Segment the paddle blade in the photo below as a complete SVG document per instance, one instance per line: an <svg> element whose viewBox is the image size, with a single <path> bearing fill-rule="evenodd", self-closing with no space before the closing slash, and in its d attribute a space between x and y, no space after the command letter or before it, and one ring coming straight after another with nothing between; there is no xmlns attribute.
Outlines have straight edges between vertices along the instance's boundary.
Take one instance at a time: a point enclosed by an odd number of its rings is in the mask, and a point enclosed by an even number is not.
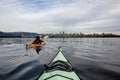
<svg viewBox="0 0 120 80"><path fill-rule="evenodd" d="M49 38L49 36L45 36L43 39Z"/></svg>

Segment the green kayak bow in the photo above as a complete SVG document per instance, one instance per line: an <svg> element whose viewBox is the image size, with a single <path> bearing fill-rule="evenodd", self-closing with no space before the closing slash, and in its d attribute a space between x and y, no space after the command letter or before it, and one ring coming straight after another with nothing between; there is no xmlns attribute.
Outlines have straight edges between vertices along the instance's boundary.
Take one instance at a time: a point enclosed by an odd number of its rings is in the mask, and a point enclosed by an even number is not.
<svg viewBox="0 0 120 80"><path fill-rule="evenodd" d="M63 54L62 49L61 51L61 47L58 52L51 62L47 65L45 65L46 68L42 74L38 79L39 80L81 80L79 76L77 75L69 61L67 60Z"/></svg>

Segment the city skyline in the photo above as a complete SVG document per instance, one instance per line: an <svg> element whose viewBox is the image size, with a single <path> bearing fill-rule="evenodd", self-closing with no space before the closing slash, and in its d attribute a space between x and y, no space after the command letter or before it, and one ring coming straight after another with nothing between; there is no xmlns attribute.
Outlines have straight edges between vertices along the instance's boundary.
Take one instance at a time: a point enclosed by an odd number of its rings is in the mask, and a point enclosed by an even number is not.
<svg viewBox="0 0 120 80"><path fill-rule="evenodd" d="M25 32L1 32L0 30L0 38L33 38L39 35L42 39L43 38L46 36L50 38L107 38L105 37L110 38L108 37L116 38L120 37L120 35L111 33L104 33L98 34L100 33L94 33L90 34L89 32L89 34L85 34L80 32L81 33L68 33L64 31L57 33L51 33L47 34L43 33L41 34L37 33Z"/></svg>
<svg viewBox="0 0 120 80"><path fill-rule="evenodd" d="M104 33L102 32L111 33L120 34L120 8L119 10L120 5L120 1L118 0L94 0L1 0L0 3L0 31L7 32L16 32L20 31L24 32L28 32L47 33L57 33L61 31L64 31L70 33L76 32L89 33Z"/></svg>

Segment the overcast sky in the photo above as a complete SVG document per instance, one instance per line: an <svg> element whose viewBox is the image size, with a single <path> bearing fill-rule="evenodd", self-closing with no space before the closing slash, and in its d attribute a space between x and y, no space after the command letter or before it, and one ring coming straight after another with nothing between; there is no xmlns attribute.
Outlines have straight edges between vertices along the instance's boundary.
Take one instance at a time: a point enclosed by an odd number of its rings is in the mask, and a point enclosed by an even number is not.
<svg viewBox="0 0 120 80"><path fill-rule="evenodd" d="M0 0L0 31L10 32L23 31L29 32L48 33L54 33L62 31L69 32L81 32L85 33L104 32L111 32L120 33L120 0Z"/></svg>

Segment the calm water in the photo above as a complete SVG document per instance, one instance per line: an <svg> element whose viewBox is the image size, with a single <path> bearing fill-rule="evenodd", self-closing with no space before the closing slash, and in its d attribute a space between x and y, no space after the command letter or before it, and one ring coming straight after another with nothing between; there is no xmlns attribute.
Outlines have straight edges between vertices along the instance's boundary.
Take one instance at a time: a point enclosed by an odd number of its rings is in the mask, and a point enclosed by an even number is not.
<svg viewBox="0 0 120 80"><path fill-rule="evenodd" d="M40 52L39 56L34 49L29 49L31 50L26 51L25 46L25 44L30 43L35 39L31 39L11 38L3 38L5 39L0 39L0 80L35 80L40 74L44 68L43 66L44 64L48 64L50 61L54 56L58 50L58 46L62 46L63 51L66 58L70 60L71 64L72 64L76 71L79 75L81 77L85 80L120 80L120 38L78 38L58 39L49 39L49 38L45 40L47 43Z"/></svg>

